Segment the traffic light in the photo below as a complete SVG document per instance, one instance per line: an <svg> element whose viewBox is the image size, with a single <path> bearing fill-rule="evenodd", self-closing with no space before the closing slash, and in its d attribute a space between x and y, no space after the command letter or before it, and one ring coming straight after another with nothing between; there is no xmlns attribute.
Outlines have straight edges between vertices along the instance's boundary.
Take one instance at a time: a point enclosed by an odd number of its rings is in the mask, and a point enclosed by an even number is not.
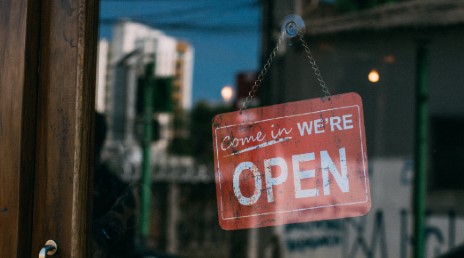
<svg viewBox="0 0 464 258"><path fill-rule="evenodd" d="M154 112L170 112L173 110L172 99L172 81L173 81L172 77L167 77L165 78L156 78L155 80L154 97L154 106L153 108Z"/></svg>
<svg viewBox="0 0 464 258"><path fill-rule="evenodd" d="M172 83L173 79L172 77L158 78L151 79L145 75L138 78L137 88L137 92L136 111L138 116L143 116L145 106L144 101L146 90L145 86L152 87L152 92L153 94L152 99L153 107L153 112L172 112L173 108L172 93Z"/></svg>
<svg viewBox="0 0 464 258"><path fill-rule="evenodd" d="M149 142L160 140L160 123L152 117L154 112L172 112L172 77L158 78L154 76L155 67L154 63L149 63L144 66L145 73L137 79L136 106L136 118L135 133L138 139L143 143L144 136L150 138ZM144 131L148 129L148 134Z"/></svg>

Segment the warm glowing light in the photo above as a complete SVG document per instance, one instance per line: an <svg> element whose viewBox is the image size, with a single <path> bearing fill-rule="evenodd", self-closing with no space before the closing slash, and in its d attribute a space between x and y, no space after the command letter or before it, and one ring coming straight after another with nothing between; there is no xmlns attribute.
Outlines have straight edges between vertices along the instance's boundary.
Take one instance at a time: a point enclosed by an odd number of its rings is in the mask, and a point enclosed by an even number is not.
<svg viewBox="0 0 464 258"><path fill-rule="evenodd" d="M224 86L221 91L221 95L224 100L224 101L228 103L232 99L233 95L234 91L233 93L233 88L230 86Z"/></svg>
<svg viewBox="0 0 464 258"><path fill-rule="evenodd" d="M373 71L372 69L368 75L368 80L373 83L375 83L379 81L380 80L380 76L377 70L375 69L373 69Z"/></svg>

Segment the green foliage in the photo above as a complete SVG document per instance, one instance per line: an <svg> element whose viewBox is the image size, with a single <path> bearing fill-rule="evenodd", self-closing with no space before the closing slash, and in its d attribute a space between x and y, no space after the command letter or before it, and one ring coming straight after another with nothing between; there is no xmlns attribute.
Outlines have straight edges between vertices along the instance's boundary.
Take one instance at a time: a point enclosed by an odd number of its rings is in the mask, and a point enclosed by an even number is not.
<svg viewBox="0 0 464 258"><path fill-rule="evenodd" d="M191 111L189 118L189 122L188 131L189 129L188 137L184 138L180 137L175 137L170 146L170 151L175 154L190 155L199 163L204 164L209 164L213 162L212 133L212 119L218 114L234 111L233 107L219 106L213 106L205 102L199 102Z"/></svg>
<svg viewBox="0 0 464 258"><path fill-rule="evenodd" d="M192 151L192 155L196 160L197 162L206 164L213 163L212 133L212 120L215 115L222 113L229 112L233 111L231 107L219 106L212 106L205 102L199 102L196 106L192 111L191 115L190 138L191 145Z"/></svg>

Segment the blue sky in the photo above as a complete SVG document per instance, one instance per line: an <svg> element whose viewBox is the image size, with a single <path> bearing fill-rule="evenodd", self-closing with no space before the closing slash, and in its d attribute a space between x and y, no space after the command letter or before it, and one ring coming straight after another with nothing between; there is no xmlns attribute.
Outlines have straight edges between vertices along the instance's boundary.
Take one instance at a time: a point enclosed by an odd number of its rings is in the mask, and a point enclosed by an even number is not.
<svg viewBox="0 0 464 258"><path fill-rule="evenodd" d="M169 35L190 42L195 49L195 56L193 86L192 93L193 103L202 100L217 102L221 100L220 91L224 85L234 85L236 73L242 71L253 71L259 69L260 20L260 10L257 0L236 0L232 1L220 0L137 0L101 0L100 17L101 21L105 21L100 24L100 37L111 38L111 21L122 18L129 18L137 21L141 21L163 31Z"/></svg>

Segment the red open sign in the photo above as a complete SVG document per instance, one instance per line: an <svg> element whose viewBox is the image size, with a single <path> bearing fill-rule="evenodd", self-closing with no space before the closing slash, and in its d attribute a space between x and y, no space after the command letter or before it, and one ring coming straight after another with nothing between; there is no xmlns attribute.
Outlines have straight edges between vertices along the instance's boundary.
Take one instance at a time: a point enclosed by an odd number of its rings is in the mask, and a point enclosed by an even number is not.
<svg viewBox="0 0 464 258"><path fill-rule="evenodd" d="M213 122L213 137L217 198L219 222L222 228L226 230L270 226L291 223L359 216L367 213L371 207L367 163L367 157L362 104L360 96L354 93L332 96L328 99L320 98L246 110L217 115Z"/></svg>

